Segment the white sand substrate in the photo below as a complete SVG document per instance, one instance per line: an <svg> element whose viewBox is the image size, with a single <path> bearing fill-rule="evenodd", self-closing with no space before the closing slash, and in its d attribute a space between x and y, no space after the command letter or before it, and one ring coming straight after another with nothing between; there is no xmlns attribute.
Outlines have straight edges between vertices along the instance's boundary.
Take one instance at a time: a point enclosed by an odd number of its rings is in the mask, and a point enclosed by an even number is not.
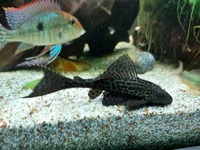
<svg viewBox="0 0 200 150"><path fill-rule="evenodd" d="M178 76L173 74L174 69L172 66L157 62L153 70L139 76L139 77L153 82L159 85L173 96L173 104L163 107L146 107L131 111L126 110L124 106L114 106L106 107L102 105L102 95L93 100L89 100L88 93L89 89L85 88L75 88L62 90L48 95L34 98L22 98L28 95L32 91L22 89L25 84L35 79L41 78L44 75L42 71L23 70L10 72L4 72L0 73L0 149L91 149L95 148L102 149L125 149L129 148L144 149L165 149L189 146L200 144L200 96L196 93L188 89L187 85L183 84L180 80ZM91 63L93 67L91 70L78 73L64 73L63 75L71 78L75 75L85 78L92 78L97 76L107 68L114 56L109 55L104 58L100 58L94 62L100 65Z"/></svg>

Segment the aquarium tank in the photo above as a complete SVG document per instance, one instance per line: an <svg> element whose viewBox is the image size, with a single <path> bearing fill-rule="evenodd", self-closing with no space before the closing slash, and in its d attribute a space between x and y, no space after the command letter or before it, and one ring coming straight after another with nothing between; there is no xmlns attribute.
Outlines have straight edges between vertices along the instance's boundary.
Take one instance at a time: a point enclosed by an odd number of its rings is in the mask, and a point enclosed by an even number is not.
<svg viewBox="0 0 200 150"><path fill-rule="evenodd" d="M176 149L200 149L200 29L200 0L6 0L0 0L0 7L0 142L0 149L126 149L148 150L155 149L161 150Z"/></svg>

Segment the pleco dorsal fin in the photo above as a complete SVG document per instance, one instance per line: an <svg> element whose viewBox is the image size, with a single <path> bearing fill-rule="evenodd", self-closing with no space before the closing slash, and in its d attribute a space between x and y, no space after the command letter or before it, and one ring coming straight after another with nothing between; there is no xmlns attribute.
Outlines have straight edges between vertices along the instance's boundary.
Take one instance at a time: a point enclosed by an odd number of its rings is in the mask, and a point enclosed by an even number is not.
<svg viewBox="0 0 200 150"><path fill-rule="evenodd" d="M6 8L2 8L6 11L5 12L7 20L8 23L11 28L14 29L18 28L22 23L31 18L43 12L50 11L57 11L61 10L61 8L59 4L56 1L52 0L35 0L35 1L28 3L18 8L10 7Z"/></svg>
<svg viewBox="0 0 200 150"><path fill-rule="evenodd" d="M85 80L83 79L82 78L78 76L74 76L74 80L76 81L83 82Z"/></svg>
<svg viewBox="0 0 200 150"><path fill-rule="evenodd" d="M132 79L136 79L138 78L137 75L135 68L134 62L132 60L128 55L129 54L125 54L121 56L112 64L111 65L99 78L100 79L104 78L115 79L126 79L124 78Z"/></svg>

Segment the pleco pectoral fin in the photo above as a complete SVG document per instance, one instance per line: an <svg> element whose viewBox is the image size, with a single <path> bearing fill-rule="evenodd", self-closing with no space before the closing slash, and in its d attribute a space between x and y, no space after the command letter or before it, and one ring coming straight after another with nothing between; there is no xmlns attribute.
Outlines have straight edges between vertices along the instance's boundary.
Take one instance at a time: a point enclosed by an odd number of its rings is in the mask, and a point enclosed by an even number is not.
<svg viewBox="0 0 200 150"><path fill-rule="evenodd" d="M59 45L53 46L50 48L50 62L49 60L48 64L51 63L55 58L56 60L56 57L60 54L62 47L62 46L60 43Z"/></svg>
<svg viewBox="0 0 200 150"><path fill-rule="evenodd" d="M108 92L104 92L103 94L104 96L102 102L103 105L106 106L118 105L123 102L126 101L126 98L125 98L121 96L119 96L119 94Z"/></svg>
<svg viewBox="0 0 200 150"><path fill-rule="evenodd" d="M88 96L92 99L94 99L99 96L102 92L102 90L95 89L91 89L88 94Z"/></svg>
<svg viewBox="0 0 200 150"><path fill-rule="evenodd" d="M128 97L124 95L117 94L117 93L106 92L104 93L104 97L102 101L102 102L104 106L120 105L126 106L126 108L131 109L137 109L147 105L149 103L143 99L133 98Z"/></svg>
<svg viewBox="0 0 200 150"><path fill-rule="evenodd" d="M74 76L74 80L76 81L83 82L85 80L83 79L82 78L78 76Z"/></svg>
<svg viewBox="0 0 200 150"><path fill-rule="evenodd" d="M15 50L15 55L16 55L23 52L28 50L36 46L29 44L25 43L21 43L18 47L16 51Z"/></svg>
<svg viewBox="0 0 200 150"><path fill-rule="evenodd" d="M130 110L138 109L142 107L147 106L148 102L143 99L140 100L134 99L130 100L128 100L120 104L121 105L127 106L125 107Z"/></svg>

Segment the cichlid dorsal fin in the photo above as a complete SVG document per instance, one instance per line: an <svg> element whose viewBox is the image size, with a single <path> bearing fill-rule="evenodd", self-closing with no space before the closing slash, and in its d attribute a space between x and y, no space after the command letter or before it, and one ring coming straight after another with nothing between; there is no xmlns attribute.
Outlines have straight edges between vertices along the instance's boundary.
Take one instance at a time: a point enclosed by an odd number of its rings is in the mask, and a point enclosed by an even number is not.
<svg viewBox="0 0 200 150"><path fill-rule="evenodd" d="M124 78L133 79L138 79L134 63L130 57L129 58L128 54L125 54L121 56L104 72L99 78L100 79L104 78L115 79L126 79Z"/></svg>
<svg viewBox="0 0 200 150"><path fill-rule="evenodd" d="M18 28L22 23L31 18L43 12L50 11L57 11L61 10L61 8L59 4L56 1L52 0L35 0L35 1L28 3L18 8L10 7L6 8L2 8L6 11L5 12L7 20L8 23L11 28L14 29Z"/></svg>

